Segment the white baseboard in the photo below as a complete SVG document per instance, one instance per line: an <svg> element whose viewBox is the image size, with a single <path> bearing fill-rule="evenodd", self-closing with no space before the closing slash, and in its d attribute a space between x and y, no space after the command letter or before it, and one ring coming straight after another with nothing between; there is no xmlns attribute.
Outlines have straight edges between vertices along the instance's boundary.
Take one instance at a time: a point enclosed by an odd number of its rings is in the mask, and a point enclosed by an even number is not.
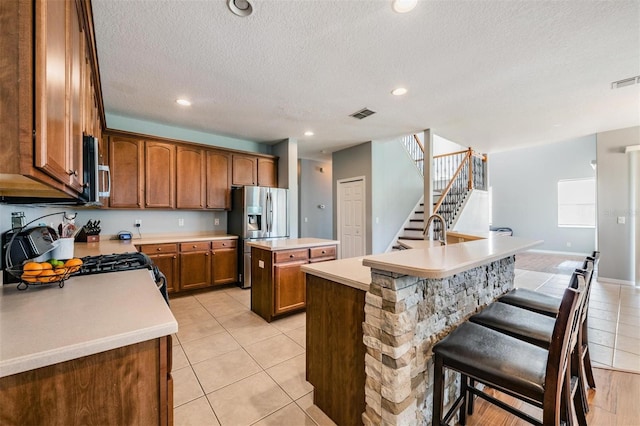
<svg viewBox="0 0 640 426"><path fill-rule="evenodd" d="M608 283L622 285L635 286L635 283L632 281L616 279L603 277L598 276L597 278L596 278L598 282L604 283Z"/></svg>

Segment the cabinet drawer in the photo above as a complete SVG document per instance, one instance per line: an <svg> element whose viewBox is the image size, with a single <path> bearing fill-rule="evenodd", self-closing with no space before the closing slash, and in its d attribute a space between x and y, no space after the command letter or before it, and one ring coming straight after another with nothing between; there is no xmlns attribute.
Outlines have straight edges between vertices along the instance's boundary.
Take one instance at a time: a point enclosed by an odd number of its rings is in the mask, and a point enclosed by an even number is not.
<svg viewBox="0 0 640 426"><path fill-rule="evenodd" d="M212 241L212 248L214 249L229 248L235 248L237 245L237 240L216 240Z"/></svg>
<svg viewBox="0 0 640 426"><path fill-rule="evenodd" d="M208 241L204 242L190 242L180 243L180 251L183 252L207 251L210 249L211 245L212 244Z"/></svg>
<svg viewBox="0 0 640 426"><path fill-rule="evenodd" d="M336 245L333 246L327 246L311 248L310 251L310 259L323 258L327 257L330 258L336 258Z"/></svg>
<svg viewBox="0 0 640 426"><path fill-rule="evenodd" d="M291 250L281 251L275 252L274 257L274 263L288 262L291 261L304 260L308 259L308 249L301 249L299 250Z"/></svg>
<svg viewBox="0 0 640 426"><path fill-rule="evenodd" d="M149 244L140 246L140 251L147 254L166 253L175 253L177 250L177 244L173 243L169 243L165 244Z"/></svg>

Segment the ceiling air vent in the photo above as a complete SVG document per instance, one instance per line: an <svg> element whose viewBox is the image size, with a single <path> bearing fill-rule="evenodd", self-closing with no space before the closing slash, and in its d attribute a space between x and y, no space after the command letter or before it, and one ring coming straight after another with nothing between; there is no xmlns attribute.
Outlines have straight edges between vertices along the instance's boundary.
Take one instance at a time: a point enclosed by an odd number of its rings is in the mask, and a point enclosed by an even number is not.
<svg viewBox="0 0 640 426"><path fill-rule="evenodd" d="M611 88L614 89L618 89L623 87L630 86L636 84L640 84L640 76L637 76L633 77L617 81L611 83Z"/></svg>
<svg viewBox="0 0 640 426"><path fill-rule="evenodd" d="M364 108L352 114L350 114L350 116L360 120L365 118L371 115L375 114L375 112L366 108Z"/></svg>

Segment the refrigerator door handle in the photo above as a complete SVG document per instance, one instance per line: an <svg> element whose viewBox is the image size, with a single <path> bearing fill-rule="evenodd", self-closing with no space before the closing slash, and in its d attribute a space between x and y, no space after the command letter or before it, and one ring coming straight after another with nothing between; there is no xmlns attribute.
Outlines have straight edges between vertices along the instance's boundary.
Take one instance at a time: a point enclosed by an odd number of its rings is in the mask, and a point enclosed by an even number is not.
<svg viewBox="0 0 640 426"><path fill-rule="evenodd" d="M267 233L271 232L270 227L270 221L271 217L270 212L271 214L270 198L270 194L268 191L266 194L266 223Z"/></svg>

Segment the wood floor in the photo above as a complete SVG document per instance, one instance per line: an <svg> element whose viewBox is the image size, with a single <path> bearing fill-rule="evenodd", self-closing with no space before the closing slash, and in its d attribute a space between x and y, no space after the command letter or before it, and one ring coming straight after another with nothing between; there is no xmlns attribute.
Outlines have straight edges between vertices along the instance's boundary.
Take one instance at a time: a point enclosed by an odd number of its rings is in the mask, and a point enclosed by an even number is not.
<svg viewBox="0 0 640 426"><path fill-rule="evenodd" d="M589 426L640 426L640 375L636 374L595 368L594 373L597 389L589 391L588 397L590 410L587 416ZM530 424L480 399L477 399L475 411L473 415L467 418L467 426L522 426ZM517 402L511 397L500 397L505 401L541 419L539 409Z"/></svg>

